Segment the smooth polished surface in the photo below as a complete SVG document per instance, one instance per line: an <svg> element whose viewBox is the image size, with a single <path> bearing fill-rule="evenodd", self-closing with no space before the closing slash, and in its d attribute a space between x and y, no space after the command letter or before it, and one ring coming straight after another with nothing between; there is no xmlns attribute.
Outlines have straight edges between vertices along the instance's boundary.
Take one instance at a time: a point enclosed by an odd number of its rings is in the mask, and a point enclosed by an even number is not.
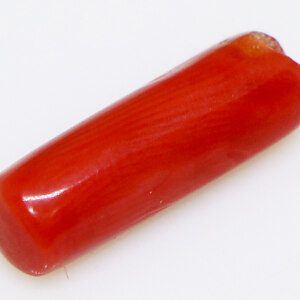
<svg viewBox="0 0 300 300"><path fill-rule="evenodd" d="M253 33L225 42L181 66L91 118L32 154L4 173L0 180L0 242L2 250L18 268L33 275L40 275L64 264L94 246L108 239L234 167L284 136L298 125L300 117L300 70L298 65L282 53L278 44L272 39L261 34Z"/></svg>

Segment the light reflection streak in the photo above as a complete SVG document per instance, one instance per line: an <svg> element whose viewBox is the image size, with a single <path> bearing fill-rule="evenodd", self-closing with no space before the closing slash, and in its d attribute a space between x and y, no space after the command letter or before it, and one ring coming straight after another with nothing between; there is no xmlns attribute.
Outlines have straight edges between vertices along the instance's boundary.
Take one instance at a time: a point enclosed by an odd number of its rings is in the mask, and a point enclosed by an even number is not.
<svg viewBox="0 0 300 300"><path fill-rule="evenodd" d="M63 188L61 189L60 189L51 193L38 195L30 196L23 196L23 199L25 202L30 201L38 201L43 200L52 199L60 195L65 192L69 188Z"/></svg>

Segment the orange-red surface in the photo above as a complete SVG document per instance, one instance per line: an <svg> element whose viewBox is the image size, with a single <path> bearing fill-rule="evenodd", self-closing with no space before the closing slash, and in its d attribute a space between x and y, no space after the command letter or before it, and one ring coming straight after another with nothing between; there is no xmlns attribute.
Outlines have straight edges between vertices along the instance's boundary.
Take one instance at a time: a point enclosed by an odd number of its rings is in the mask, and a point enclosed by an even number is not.
<svg viewBox="0 0 300 300"><path fill-rule="evenodd" d="M27 157L0 176L0 247L9 260L22 270L33 275L43 274L63 265L87 250L111 237L227 171L281 138L297 126L300 119L300 67L281 52L280 46L272 39L262 34L252 33L227 41L195 58L77 126Z"/></svg>

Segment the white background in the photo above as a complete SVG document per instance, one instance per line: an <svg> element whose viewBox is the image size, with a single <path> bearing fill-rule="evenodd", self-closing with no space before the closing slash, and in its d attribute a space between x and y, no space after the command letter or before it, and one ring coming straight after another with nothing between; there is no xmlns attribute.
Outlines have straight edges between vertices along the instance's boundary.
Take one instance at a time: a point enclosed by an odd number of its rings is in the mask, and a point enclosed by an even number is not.
<svg viewBox="0 0 300 300"><path fill-rule="evenodd" d="M210 0L201 1L127 0L78 1L56 0L33 1L23 0L0 0L0 171L24 155L73 125L210 46L237 33L252 30L264 31L277 37L289 55L300 62L300 1L228 0L224 1ZM44 277L36 278L25 275L14 268L0 255L0 299L137 299L141 300L214 299L231 300L257 299L300 300L300 129L263 153L176 204L66 267Z"/></svg>

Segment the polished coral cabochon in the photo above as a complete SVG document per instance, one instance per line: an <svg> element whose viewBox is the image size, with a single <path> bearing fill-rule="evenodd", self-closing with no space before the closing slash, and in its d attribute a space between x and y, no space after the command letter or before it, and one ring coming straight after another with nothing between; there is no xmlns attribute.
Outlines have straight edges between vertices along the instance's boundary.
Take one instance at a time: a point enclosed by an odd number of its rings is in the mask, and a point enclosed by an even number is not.
<svg viewBox="0 0 300 300"><path fill-rule="evenodd" d="M228 40L196 57L78 125L31 154L0 175L0 246L2 251L15 266L29 274L40 275L62 266L83 253L117 234L226 172L278 140L298 126L300 119L300 66L284 54L278 42L271 37L262 33L252 32Z"/></svg>

